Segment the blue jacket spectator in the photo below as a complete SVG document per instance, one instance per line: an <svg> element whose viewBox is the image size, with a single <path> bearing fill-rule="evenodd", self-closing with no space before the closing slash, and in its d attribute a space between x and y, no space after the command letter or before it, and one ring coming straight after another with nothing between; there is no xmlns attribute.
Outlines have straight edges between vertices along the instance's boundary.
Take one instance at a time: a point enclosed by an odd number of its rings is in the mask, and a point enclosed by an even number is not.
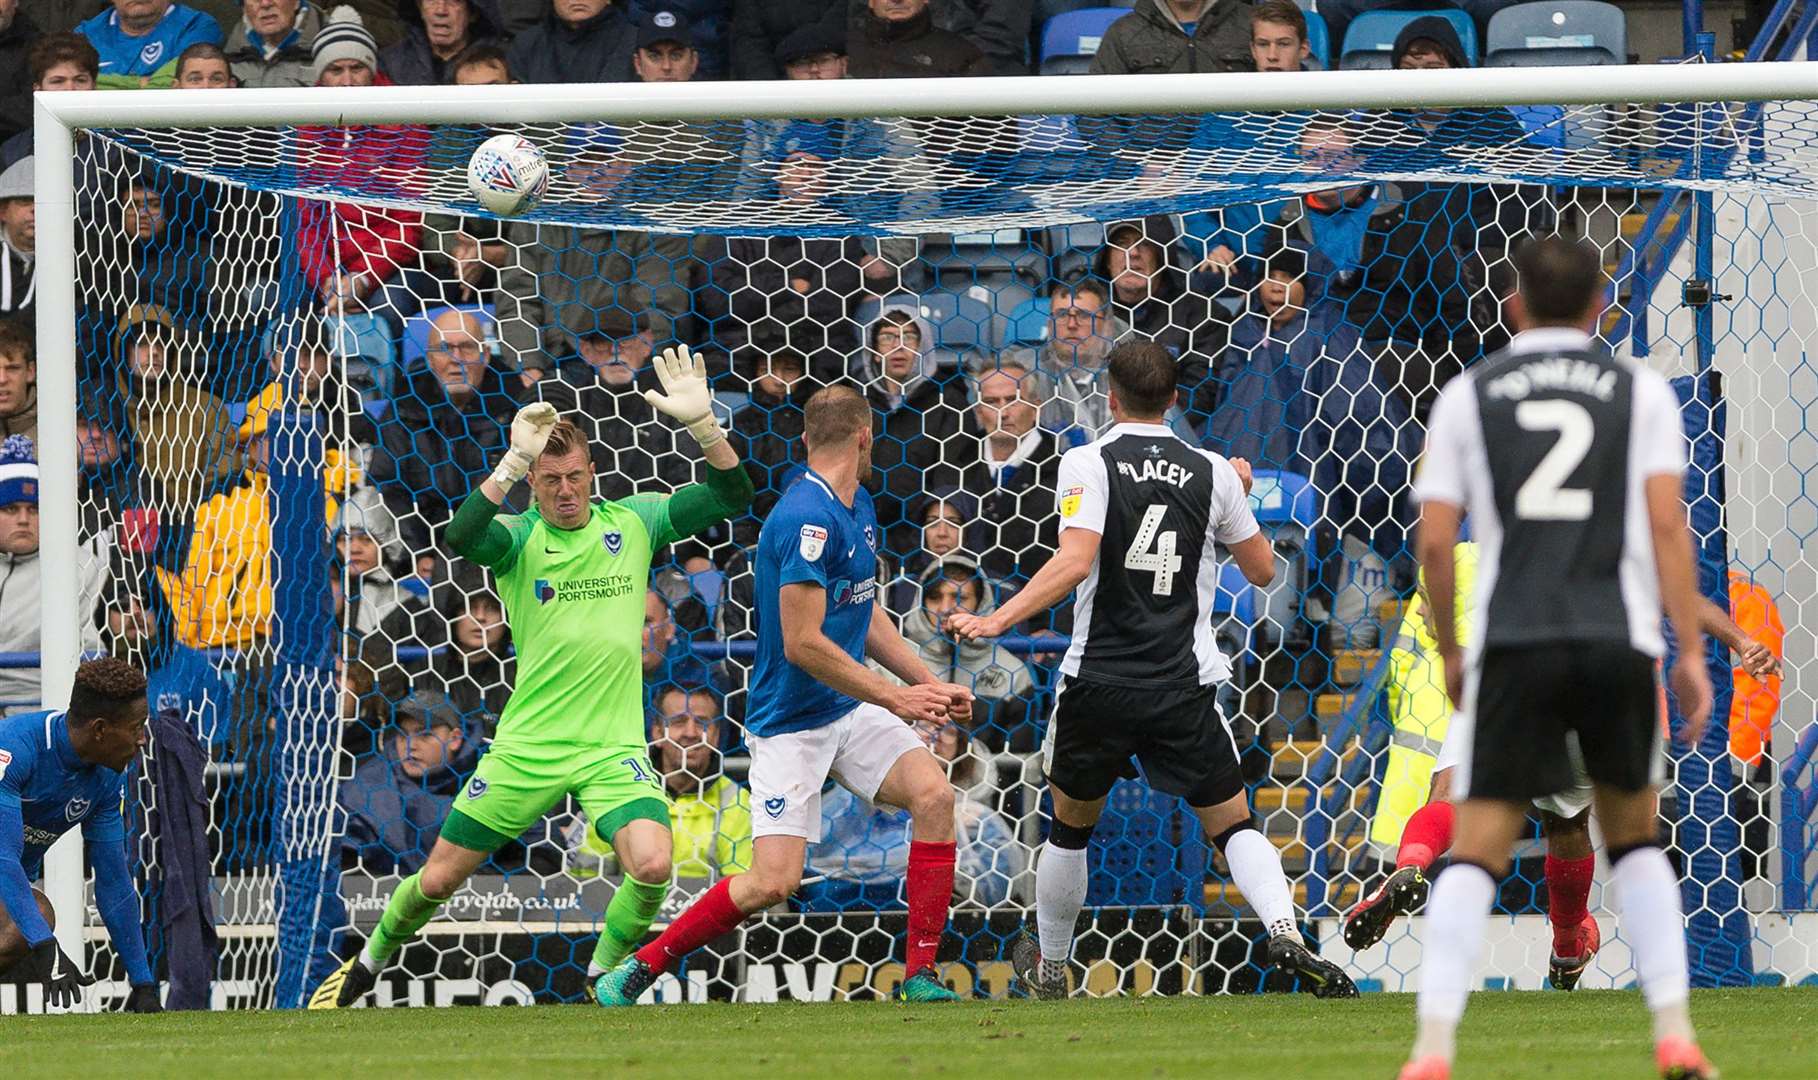
<svg viewBox="0 0 1818 1080"><path fill-rule="evenodd" d="M423 866L456 795L478 761L478 742L451 701L437 692L417 692L398 705L394 725L382 741L380 749L357 767L354 777L340 787L339 804L346 817L343 857L375 873L414 873Z"/></svg>
<svg viewBox="0 0 1818 1080"><path fill-rule="evenodd" d="M612 0L552 0L551 8L541 21L516 37L508 53L511 75L521 83L575 83L632 81L632 60L636 36L635 27Z"/></svg>
<svg viewBox="0 0 1818 1080"><path fill-rule="evenodd" d="M95 46L100 58L97 89L167 88L172 85L177 58L186 47L201 42L219 45L223 39L221 27L213 16L170 0L114 0L112 9L83 22L77 29Z"/></svg>
<svg viewBox="0 0 1818 1080"><path fill-rule="evenodd" d="M632 25L641 25L648 15L665 10L678 12L686 17L691 31L692 43L700 57L695 79L722 79L727 71L727 30L730 19L729 0L628 0L627 15Z"/></svg>
<svg viewBox="0 0 1818 1080"><path fill-rule="evenodd" d="M453 84L455 74L449 63L467 48L478 45L504 46L506 35L497 0L397 0L396 10L405 27L403 38L379 52L379 71L399 85L424 85Z"/></svg>

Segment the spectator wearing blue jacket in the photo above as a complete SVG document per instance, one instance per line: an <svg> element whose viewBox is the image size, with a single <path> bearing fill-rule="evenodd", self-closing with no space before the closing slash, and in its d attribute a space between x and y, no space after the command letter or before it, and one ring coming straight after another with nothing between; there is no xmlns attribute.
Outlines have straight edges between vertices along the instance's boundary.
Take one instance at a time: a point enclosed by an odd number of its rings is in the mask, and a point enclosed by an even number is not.
<svg viewBox="0 0 1818 1080"><path fill-rule="evenodd" d="M100 59L97 89L169 88L173 83L177 59L186 47L199 42L220 45L224 39L221 27L213 16L170 0L113 0L112 8L89 19L77 28L95 47Z"/></svg>
<svg viewBox="0 0 1818 1080"><path fill-rule="evenodd" d="M478 760L479 746L454 704L439 692L417 691L398 705L393 724L377 751L357 766L354 777L340 787L339 802L347 820L343 844L344 859L376 873L414 874L425 862L451 805Z"/></svg>

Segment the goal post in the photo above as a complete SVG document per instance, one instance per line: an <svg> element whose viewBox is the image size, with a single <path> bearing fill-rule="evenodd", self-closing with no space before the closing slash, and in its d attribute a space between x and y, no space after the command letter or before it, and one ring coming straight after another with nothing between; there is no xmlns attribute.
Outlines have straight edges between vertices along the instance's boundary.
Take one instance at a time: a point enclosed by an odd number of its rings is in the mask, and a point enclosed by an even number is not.
<svg viewBox="0 0 1818 1080"><path fill-rule="evenodd" d="M1687 413L1729 414L1692 432L1713 483L1693 491L1707 595L1723 602L1732 563L1778 598L1789 634L1775 747L1790 749L1811 706L1813 563L1799 541L1814 528L1803 487L1818 469L1803 411L1818 405L1806 344L1818 338L1818 63L1798 62L1544 69L641 85L338 88L56 93L35 96L38 380L43 551L80 553L44 563L43 699L62 703L95 612L79 610L92 488L77 434L130 407L122 350L129 325L191 323L211 367L162 407L191 412L187 439L208 446L269 417L273 635L250 666L209 672L221 649L195 647L209 716L191 715L206 742L255 693L275 732L257 760L221 745L211 838L228 1003L294 1006L346 933L368 930L389 879L375 871L341 885L342 785L354 778L336 673L356 662L322 597L360 587L337 561L333 525L366 483L397 537L435 534L433 461L408 482L392 448L391 480L316 480L323 455L352 449L354 421L398 424L404 382L371 385L323 430L294 401L306 374L265 358L316 296L296 236L316 228L340 273L355 230L391 262L383 221L406 221L431 241L500 247L495 305L433 299L402 264L373 294L371 319L328 318L334 374L345 381L367 329L385 339L389 380L421 375L426 312L484 308L492 368L535 394L628 306L632 337L686 325L717 359L715 389L752 416L763 375L757 321L720 347L739 286L679 276L711 239L831 243L852 284L835 315L815 302L835 287L811 274L764 310L815 364L877 389L870 334L892 303L931 336L920 359L953 423L934 440L976 439L983 379L1008 364L1032 378L1065 312L1048 308L1049 283L1104 276L1110 325L1181 342L1177 355L1208 353L1205 392L1230 401L1245 365L1219 365L1257 293L1185 290L1156 318L1117 305L1137 240L1108 272L1106 224L1133 222L1186 283L1215 246L1191 220L1347 186L1473 184L1496 220L1447 219L1453 233L1577 231L1632 271L1611 296L1636 338L1607 344L1694 384ZM1249 718L1269 769L1251 788L1323 944L1380 989L1409 989L1419 943L1409 934L1354 956L1341 949L1334 918L1369 881L1398 750L1416 739L1376 707L1410 587L1406 543L1383 536L1417 461L1422 401L1505 327L1493 297L1508 269L1501 247L1448 277L1454 349L1430 326L1411 353L1334 313L1358 351L1297 360L1310 416L1257 497L1295 587L1233 595L1223 628L1246 673L1226 710ZM1092 992L1209 992L1265 985L1245 946L1246 909L1211 857L1158 863L1156 834L1197 844L1197 827L1175 807L1122 788L1097 844L1087 983ZM499 875L499 891L404 953L414 980L395 1000L572 998L603 899L580 831ZM1772 849L1754 876L1729 852L1755 824L1805 831L1764 796L1747 819L1727 820L1742 784L1713 734L1672 813L1687 825L1688 908L1706 981L1818 975L1813 916L1748 897L1743 877L1814 876ZM820 868L847 907L775 916L746 931L735 950L692 965L662 998L860 995L887 988L898 912L885 894L889 844L867 835L883 866ZM185 266L111 265L99 238L133 176L158 175L171 219L206 204L212 228L263 228L274 268L252 312L218 310L207 285L182 302L145 301L132 281L183 277ZM998 956L1029 901L1042 818L1031 746L1006 733L978 756L1003 782L994 811L1008 836L957 919L961 966L980 992L999 992ZM667 566L665 604L706 609L692 657L735 709L750 647L738 549L756 535L750 520ZM525 220L472 237L463 148L504 127L536 141L551 158L551 192ZM1052 548L1034 500L994 519L970 496L955 525L977 568ZM945 495L899 479L946 462L920 463L898 434L879 497L892 503L889 544L917 544ZM1538 900L1503 896L1514 915L1491 961L1516 986L1545 968ZM1049 688L1041 640L1018 635L976 677L1007 678L1032 715ZM1423 141L1407 115L1510 108L1520 134ZM595 420L616 461L648 451L664 484L691 467L680 445L646 446L659 424ZM65 844L47 875L66 949L83 948L82 856ZM1691 253L1642 226L1650 204L1683 191L1701 194ZM309 132L405 131L357 169L312 168L330 156ZM417 678L454 634L428 645L392 625L365 630ZM1261 392L1231 435L1274 446L1289 409ZM113 576L153 581L185 568L169 535ZM479 616L454 592L427 570L425 605L450 624ZM805 199L782 198L793 138L818 162ZM1065 379L1042 382L1041 429L1059 442L1088 423L1050 421ZM894 582L911 618L931 585L902 558ZM1303 154L1302 132L1328 122L1349 141L1341 153ZM219 461L214 486L159 504L169 525L232 479ZM1183 402L1180 430L1210 440L1215 406ZM1696 326L1687 282L1719 296L1714 332ZM1590 985L1621 986L1633 976L1615 948ZM781 407L749 436L787 441ZM508 686L509 656L473 700ZM1345 442L1347 423L1387 442Z"/></svg>

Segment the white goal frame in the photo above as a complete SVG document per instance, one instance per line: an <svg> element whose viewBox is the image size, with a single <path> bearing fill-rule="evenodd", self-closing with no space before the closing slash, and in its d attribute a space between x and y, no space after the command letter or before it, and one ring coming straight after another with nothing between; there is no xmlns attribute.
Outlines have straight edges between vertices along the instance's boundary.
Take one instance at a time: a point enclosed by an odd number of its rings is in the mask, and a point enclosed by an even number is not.
<svg viewBox="0 0 1818 1080"><path fill-rule="evenodd" d="M1438 72L1370 71L728 83L546 85L56 92L34 95L39 434L42 551L71 554L77 550L76 340L74 132L86 128L250 127L313 124L549 123L1067 114L1085 115L1486 106L1692 103L1697 102L1818 101L1818 60L1797 62L1484 69ZM80 654L75 557L44 560L42 603L42 699L48 707L66 704ZM80 837L72 832L47 857L45 884L57 912L57 935L67 950L82 950L86 920Z"/></svg>

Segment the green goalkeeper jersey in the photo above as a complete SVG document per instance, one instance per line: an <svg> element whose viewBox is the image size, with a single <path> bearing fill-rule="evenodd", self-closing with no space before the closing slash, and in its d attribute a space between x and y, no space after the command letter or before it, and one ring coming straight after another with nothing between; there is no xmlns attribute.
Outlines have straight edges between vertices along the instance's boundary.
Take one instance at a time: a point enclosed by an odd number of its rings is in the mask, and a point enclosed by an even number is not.
<svg viewBox="0 0 1818 1080"><path fill-rule="evenodd" d="M706 483L687 485L672 495L638 493L618 502L595 502L585 523L572 531L554 526L535 509L519 515L498 516L498 507L477 490L464 501L447 531L448 544L459 554L494 570L516 652L516 679L494 741L495 748L547 758L574 746L644 748L641 635L654 552L678 539L700 533L749 506L753 488L743 468L709 469Z"/></svg>
<svg viewBox="0 0 1818 1080"><path fill-rule="evenodd" d="M574 531L555 527L534 510L500 519L513 541L508 555L493 567L516 651L515 688L500 719L495 742L502 747L560 744L637 747L644 745L642 689L642 633L653 552L678 538L669 521L666 495L634 495L623 502L593 503L588 521Z"/></svg>

